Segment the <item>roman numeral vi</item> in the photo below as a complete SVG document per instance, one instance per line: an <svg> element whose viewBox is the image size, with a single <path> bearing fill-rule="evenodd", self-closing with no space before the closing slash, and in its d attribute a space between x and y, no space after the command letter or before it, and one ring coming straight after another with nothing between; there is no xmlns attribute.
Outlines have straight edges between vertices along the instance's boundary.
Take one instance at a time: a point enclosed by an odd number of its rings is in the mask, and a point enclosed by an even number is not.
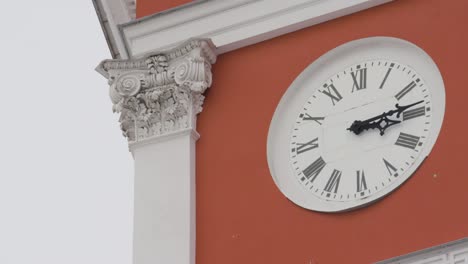
<svg viewBox="0 0 468 264"><path fill-rule="evenodd" d="M367 190L367 185L365 177L364 172L362 169L361 171L357 171L357 175L356 173L357 179L357 192L363 192L361 191Z"/></svg>

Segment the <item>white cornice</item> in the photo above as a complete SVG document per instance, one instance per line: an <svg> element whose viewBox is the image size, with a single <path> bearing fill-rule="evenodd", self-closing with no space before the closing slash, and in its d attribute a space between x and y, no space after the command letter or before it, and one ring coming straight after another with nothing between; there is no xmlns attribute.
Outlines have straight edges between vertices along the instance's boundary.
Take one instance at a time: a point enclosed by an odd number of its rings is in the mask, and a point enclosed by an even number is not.
<svg viewBox="0 0 468 264"><path fill-rule="evenodd" d="M430 248L415 252L376 263L377 264L468 264L468 238L463 239L457 240Z"/></svg>
<svg viewBox="0 0 468 264"><path fill-rule="evenodd" d="M136 4L135 0L92 0L105 36L112 56L115 59L124 59L128 58L122 37L120 34L118 26L130 22L136 18Z"/></svg>
<svg viewBox="0 0 468 264"><path fill-rule="evenodd" d="M126 5L126 8L129 16L131 20L135 20L136 18L136 0L123 0Z"/></svg>
<svg viewBox="0 0 468 264"><path fill-rule="evenodd" d="M304 28L388 2L393 0L264 0L232 0L228 1L212 0L199 1L121 25L120 31L126 50L130 57L139 57L146 53L165 49L191 38L204 38L211 39L220 54Z"/></svg>

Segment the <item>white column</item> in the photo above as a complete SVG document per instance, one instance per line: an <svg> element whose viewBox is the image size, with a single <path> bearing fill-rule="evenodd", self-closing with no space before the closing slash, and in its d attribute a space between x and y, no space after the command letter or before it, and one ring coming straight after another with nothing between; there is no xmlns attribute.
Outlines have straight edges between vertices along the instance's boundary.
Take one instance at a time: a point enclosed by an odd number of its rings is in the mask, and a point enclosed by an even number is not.
<svg viewBox="0 0 468 264"><path fill-rule="evenodd" d="M195 143L199 136L196 130L196 115L201 111L204 98L203 93L211 84L211 64L215 62L216 57L211 44L204 40L192 40L174 49L145 56L137 60L108 60L101 63L97 70L109 79L111 100L114 104L114 111L119 112L122 131L129 141L129 146L135 160L135 179L133 264L153 264L158 263L195 264Z"/></svg>
<svg viewBox="0 0 468 264"><path fill-rule="evenodd" d="M146 142L142 144L132 144L131 149L135 159L135 181L134 236L134 264L163 263L195 263L195 143L199 136L192 129L188 129L155 141Z"/></svg>

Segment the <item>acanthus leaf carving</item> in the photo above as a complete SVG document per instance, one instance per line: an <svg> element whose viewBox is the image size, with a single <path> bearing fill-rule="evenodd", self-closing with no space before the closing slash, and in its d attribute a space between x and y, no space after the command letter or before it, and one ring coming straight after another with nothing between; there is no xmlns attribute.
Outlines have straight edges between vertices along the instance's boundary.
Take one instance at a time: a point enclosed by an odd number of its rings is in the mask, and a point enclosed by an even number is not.
<svg viewBox="0 0 468 264"><path fill-rule="evenodd" d="M120 60L106 60L99 65L98 71L108 78L110 86L110 97L113 104L113 111L120 114L120 123L123 134L131 142L138 141L150 137L159 136L180 130L195 127L196 115L201 112L204 99L203 93L212 85L211 65L215 62L216 56L210 43L205 40L193 40L177 48L164 52L149 55L141 59L124 61Z"/></svg>
<svg viewBox="0 0 468 264"><path fill-rule="evenodd" d="M190 57L187 58L175 68L174 77L175 81L177 84L186 86L191 88L193 91L202 93L210 86L212 81L211 70L211 64L209 64L202 58Z"/></svg>

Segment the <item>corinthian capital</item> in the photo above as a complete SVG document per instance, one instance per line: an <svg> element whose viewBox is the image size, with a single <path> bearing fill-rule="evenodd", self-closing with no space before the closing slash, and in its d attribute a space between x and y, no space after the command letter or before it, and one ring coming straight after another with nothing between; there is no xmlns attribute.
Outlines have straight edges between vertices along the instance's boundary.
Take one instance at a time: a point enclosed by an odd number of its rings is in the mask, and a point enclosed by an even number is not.
<svg viewBox="0 0 468 264"><path fill-rule="evenodd" d="M167 51L149 54L140 59L124 60L106 60L100 63L97 70L109 80L110 88L110 97L113 103L113 111L121 114L120 121L123 134L128 138L129 142L135 142L146 138L163 135L185 129L195 128L196 115L201 112L204 99L203 93L211 86L212 81L211 66L217 59L211 42L204 40L191 40L173 49Z"/></svg>

